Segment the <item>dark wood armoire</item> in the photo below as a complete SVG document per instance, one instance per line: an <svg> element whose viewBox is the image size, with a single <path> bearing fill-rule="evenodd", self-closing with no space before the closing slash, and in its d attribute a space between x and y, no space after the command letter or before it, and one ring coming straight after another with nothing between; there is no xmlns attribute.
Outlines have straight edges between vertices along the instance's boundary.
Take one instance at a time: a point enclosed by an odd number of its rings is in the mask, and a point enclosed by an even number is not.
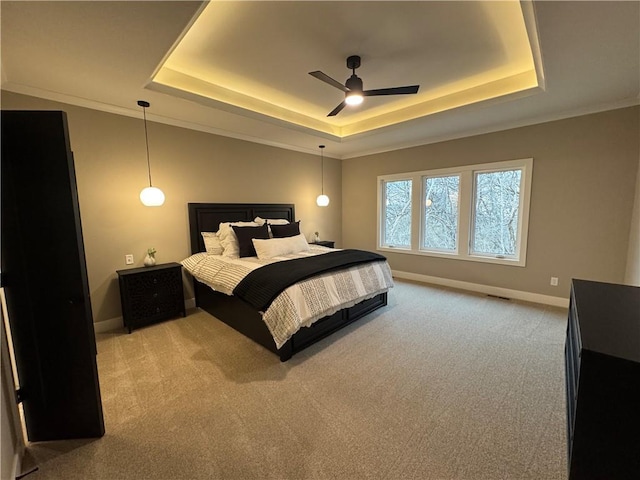
<svg viewBox="0 0 640 480"><path fill-rule="evenodd" d="M105 433L96 358L96 347L73 159L68 132L66 114L60 111L1 111L1 279L5 294L20 386L18 398L23 404L28 440L35 441L98 437Z"/></svg>

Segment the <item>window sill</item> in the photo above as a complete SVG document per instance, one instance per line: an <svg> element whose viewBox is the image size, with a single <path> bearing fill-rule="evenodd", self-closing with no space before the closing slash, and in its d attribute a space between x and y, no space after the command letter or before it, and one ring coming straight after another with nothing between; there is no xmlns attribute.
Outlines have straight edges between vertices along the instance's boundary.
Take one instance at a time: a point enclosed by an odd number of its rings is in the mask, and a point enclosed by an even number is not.
<svg viewBox="0 0 640 480"><path fill-rule="evenodd" d="M519 259L500 258L472 255L462 255L455 253L435 252L425 251L399 247L388 247L378 246L377 249L379 251L431 257L442 258L452 260L469 261L474 262L487 263L510 266L521 267L526 267L526 259L517 260Z"/></svg>

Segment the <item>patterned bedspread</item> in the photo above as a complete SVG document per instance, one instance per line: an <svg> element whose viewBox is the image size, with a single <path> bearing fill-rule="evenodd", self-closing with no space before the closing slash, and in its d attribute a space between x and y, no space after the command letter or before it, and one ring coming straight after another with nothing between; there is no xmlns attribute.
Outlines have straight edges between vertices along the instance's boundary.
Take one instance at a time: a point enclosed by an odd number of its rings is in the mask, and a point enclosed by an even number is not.
<svg viewBox="0 0 640 480"><path fill-rule="evenodd" d="M388 262L374 262L370 264L358 265L350 268L313 277L290 286L277 296L265 312L261 312L264 320L273 337L278 349L295 333L302 327L308 326L317 320L386 291L394 285ZM335 250L317 246L310 246L311 250L260 261L257 257L248 257L237 259L232 259L200 252L180 262L199 281L224 294L231 295L234 288L249 272L266 264L330 252Z"/></svg>

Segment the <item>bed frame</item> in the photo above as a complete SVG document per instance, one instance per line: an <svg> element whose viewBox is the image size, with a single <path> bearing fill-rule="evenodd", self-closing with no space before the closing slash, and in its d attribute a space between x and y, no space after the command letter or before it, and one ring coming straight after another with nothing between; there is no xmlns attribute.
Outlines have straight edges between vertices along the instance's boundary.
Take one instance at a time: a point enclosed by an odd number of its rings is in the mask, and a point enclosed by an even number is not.
<svg viewBox="0 0 640 480"><path fill-rule="evenodd" d="M241 333L278 355L283 362L288 360L296 353L377 309L387 305L387 292L383 293L317 321L309 327L302 328L278 350L274 341L259 312L237 297L229 296L213 290L193 278L196 305ZM201 232L216 232L220 222L251 221L256 217L285 219L291 222L295 221L295 208L293 204L236 204L188 203L191 249L192 254L206 251Z"/></svg>

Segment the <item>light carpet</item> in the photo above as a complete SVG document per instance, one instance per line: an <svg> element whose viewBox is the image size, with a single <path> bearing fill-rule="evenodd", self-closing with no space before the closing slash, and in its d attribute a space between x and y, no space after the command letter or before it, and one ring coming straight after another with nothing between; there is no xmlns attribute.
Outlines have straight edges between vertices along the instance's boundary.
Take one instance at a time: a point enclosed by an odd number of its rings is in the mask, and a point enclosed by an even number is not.
<svg viewBox="0 0 640 480"><path fill-rule="evenodd" d="M389 294L389 305L300 353L285 362L197 308L186 317L127 333L99 334L98 363L107 435L100 439L32 444L27 451L40 467L27 480L62 479L466 479L566 479L566 457L563 347L567 314L565 309L499 299L399 280Z"/></svg>

